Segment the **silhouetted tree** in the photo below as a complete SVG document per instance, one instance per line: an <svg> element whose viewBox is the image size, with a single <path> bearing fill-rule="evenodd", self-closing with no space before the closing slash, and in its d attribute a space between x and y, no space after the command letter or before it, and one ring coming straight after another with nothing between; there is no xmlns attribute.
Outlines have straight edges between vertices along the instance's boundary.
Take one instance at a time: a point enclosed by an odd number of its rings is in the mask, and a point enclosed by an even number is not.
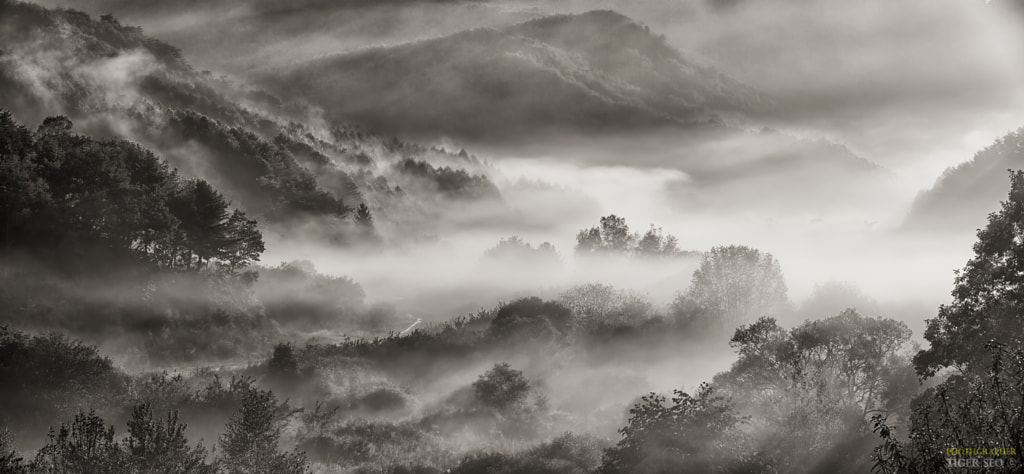
<svg viewBox="0 0 1024 474"><path fill-rule="evenodd" d="M356 210L355 218L355 222L361 226L366 227L373 227L373 218L369 209L365 203L360 203Z"/></svg>
<svg viewBox="0 0 1024 474"><path fill-rule="evenodd" d="M987 227L978 231L978 240L974 247L975 256L956 275L952 303L940 306L937 317L928 320L924 336L931 346L915 356L915 365L919 374L930 377L940 368L951 366L968 368L972 365L988 367L987 352L982 349L989 340L1012 346L1024 346L1024 325L1021 320L1024 309L1024 241L1019 230L1024 224L1024 171L1010 171L1011 183L1009 193L1000 210L989 215Z"/></svg>
<svg viewBox="0 0 1024 474"><path fill-rule="evenodd" d="M99 269L121 269L128 265L147 264L173 268L197 268L212 260L232 272L255 261L265 248L256 224L239 211L230 212L223 196L204 181L186 182L153 154L137 145L122 140L98 140L72 133L72 123L65 116L45 119L35 136L15 123L8 112L0 112L0 189L4 251L28 251L47 263L67 269L88 270L93 277Z"/></svg>
<svg viewBox="0 0 1024 474"><path fill-rule="evenodd" d="M898 436L895 427L889 425L889 415L877 414L873 419L875 433L883 440L873 451L874 471L886 474L920 474L964 472L963 468L951 465L949 461L979 462L975 468L984 468L985 472L1019 473L1024 465L1024 396L1024 349L992 342L985 348L991 362L986 372L976 365L972 366L972 371L956 374L938 386L927 390L915 400L908 433ZM994 452L980 456L969 453L950 454L949 448L988 449Z"/></svg>
<svg viewBox="0 0 1024 474"><path fill-rule="evenodd" d="M220 256L230 269L235 270L246 267L258 261L261 255L265 250L265 245L256 220L247 219L245 213L235 209L226 222L225 241Z"/></svg>
<svg viewBox="0 0 1024 474"><path fill-rule="evenodd" d="M898 436L885 413L874 418L874 429L883 441L874 451L875 472L904 473L961 472L960 468L949 463L949 459L970 462L978 461L978 457L967 454L949 455L948 448L1001 449L1000 454L983 456L986 472L1021 472L1024 461L1024 332L1021 328L1021 315L1024 308L1024 248L1020 230L1024 223L1024 172L1011 170L1009 195L998 211L990 214L987 226L978 231L978 240L974 245L975 255L957 275L952 293L953 303L940 306L937 318L928 320L924 336L931 344L929 348L919 351L913 360L917 374L927 379L946 367L956 367L941 384L924 392L914 401L909 430L903 437Z"/></svg>
<svg viewBox="0 0 1024 474"><path fill-rule="evenodd" d="M39 451L32 467L32 471L49 474L114 474L131 472L125 459L125 453L114 439L114 427L107 427L102 418L93 412L77 414L71 424L62 424L58 432L50 431L48 443Z"/></svg>
<svg viewBox="0 0 1024 474"><path fill-rule="evenodd" d="M180 221L186 240L186 253L185 264L187 268L201 267L210 262L218 262L233 270L243 267L257 260L265 248L263 240L255 221L247 219L244 213L237 210L229 213L228 203L224 197L205 181L197 180L185 186L181 193L171 200L171 211Z"/></svg>

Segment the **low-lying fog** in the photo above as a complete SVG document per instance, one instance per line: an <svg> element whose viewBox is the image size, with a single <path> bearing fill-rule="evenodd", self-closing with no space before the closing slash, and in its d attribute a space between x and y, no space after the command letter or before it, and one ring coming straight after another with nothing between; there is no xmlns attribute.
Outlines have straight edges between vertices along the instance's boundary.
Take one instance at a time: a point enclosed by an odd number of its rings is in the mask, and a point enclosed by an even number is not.
<svg viewBox="0 0 1024 474"><path fill-rule="evenodd" d="M489 157L505 203L448 217L453 221L438 241L373 253L271 239L263 261L268 264L297 259L312 260L322 272L352 277L366 289L368 300L390 302L403 314L436 322L528 294L550 297L577 283L601 282L647 294L656 305L668 304L678 292L685 291L698 262L696 258L650 261L626 258L599 261L574 257L575 235L582 229L598 225L600 217L611 214L625 217L632 231L643 233L652 225L678 237L681 250L705 251L716 245L743 244L772 253L782 264L792 301L797 307L820 284L837 281L850 282L879 303L886 316L905 320L919 337L925 320L949 297L954 269L962 266L971 254L972 230L948 235L906 235L898 229L914 197L912 179L888 174L863 180L864 189L853 192L834 192L815 183L815 177L796 174L702 183L677 168L658 166L590 165L553 156L536 158ZM488 267L482 255L502 239L515 235L536 247L545 241L555 245L563 266L543 271L534 268Z"/></svg>
<svg viewBox="0 0 1024 474"><path fill-rule="evenodd" d="M789 135L836 140L860 157L883 166L882 176L859 181L843 174L758 173L715 179L714 170L740 169L745 155L763 155L762 143L717 143L679 150L663 137L636 139L604 148L598 143L557 154L525 143L523 150L485 149L508 208L475 220L429 243L373 255L273 242L264 261L310 258L323 271L351 276L366 287L369 299L390 300L404 312L435 321L524 293L551 293L575 283L599 281L644 292L659 304L670 301L675 292L684 290L696 261L586 264L573 258L574 235L610 213L625 217L633 230L642 232L653 224L678 237L681 248L703 251L715 245L744 244L770 252L781 261L794 305L809 295L816 284L828 281L850 281L909 324L919 337L925 319L948 298L954 271L970 257L973 229L946 235L905 235L898 230L916 194L931 186L944 169L964 161L1021 122L1016 112L1024 101L1020 16L1010 11L1012 2L953 1L931 2L625 2L611 0L599 2L503 2L513 12L573 12L609 7L649 24L680 49L702 53L710 62L779 100L785 113L770 119ZM532 244L553 243L565 268L547 275L481 270L482 252L513 234Z"/></svg>

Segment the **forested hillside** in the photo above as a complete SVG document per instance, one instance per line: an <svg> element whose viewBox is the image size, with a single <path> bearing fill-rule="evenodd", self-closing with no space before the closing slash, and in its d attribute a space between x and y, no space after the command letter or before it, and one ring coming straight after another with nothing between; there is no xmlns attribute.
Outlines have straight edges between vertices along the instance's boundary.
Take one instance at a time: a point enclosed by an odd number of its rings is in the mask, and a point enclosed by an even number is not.
<svg viewBox="0 0 1024 474"><path fill-rule="evenodd" d="M1024 170L1024 128L1009 134L942 176L910 204L926 175L1004 128L1024 99L1024 35L1016 9L1003 3L938 0L847 2L440 0L167 0L84 0L71 9L54 0L0 2L0 474L207 474L862 473L1024 472Z"/></svg>
<svg viewBox="0 0 1024 474"><path fill-rule="evenodd" d="M1020 244L1002 229L1020 224L1024 177L1015 172L1009 197L980 233L976 257L968 262L953 292L954 303L940 308L925 334L931 349L915 349L908 326L892 319L862 316L853 308L786 328L770 316L755 317L787 299L784 278L774 257L751 248L721 247L705 253L691 285L669 309L654 308L638 296L601 286L573 288L556 299L521 298L477 314L403 334L300 347L280 343L248 367L174 374L128 374L91 347L57 334L35 336L5 327L0 334L1 377L14 382L0 389L4 409L3 468L8 472L129 472L185 468L185 472L493 472L849 472L950 472L945 446L988 442L993 433L1001 443L987 447L992 472L1016 472L1020 462L1019 421L1005 406L1021 396L1020 336L1002 315L1016 307L1011 269ZM697 387L641 396L631 384L636 372L662 363L683 364L709 348L707 339L731 332L732 367ZM633 400L627 414L605 404L622 395ZM984 335L970 328L974 320L987 321ZM301 268L280 268L278 277Z"/></svg>
<svg viewBox="0 0 1024 474"><path fill-rule="evenodd" d="M1006 170L1011 169L1020 169L1024 163L1024 129L1019 129L1000 138L969 160L948 169L939 177L931 188L920 193L915 200L904 225L907 230L942 230L976 228L982 223L981 217L997 208L1002 190L1008 183Z"/></svg>
<svg viewBox="0 0 1024 474"><path fill-rule="evenodd" d="M721 127L720 114L760 113L771 107L771 99L707 66L685 57L641 25L612 11L598 11L577 15L549 17L501 29L475 29L436 39L333 56L263 74L268 87L282 95L303 97L326 108L329 117L420 136L446 135L488 142L522 139L548 140L560 133L591 134L682 127ZM599 35L615 41L594 42Z"/></svg>
<svg viewBox="0 0 1024 474"><path fill-rule="evenodd" d="M386 237L400 239L435 233L421 225L445 210L446 198L492 199L498 196L481 163L470 156L411 144L341 124L331 125L308 120L306 109L190 67L176 48L145 36L140 28L122 25L112 15L96 19L75 10L50 10L11 0L0 2L0 39L6 45L0 53L0 100L18 119L31 123L59 113L76 122L78 129L92 135L130 138L156 151L185 176L205 179L223 191L229 200L283 234L300 224L329 241L358 243L370 235L354 222L360 204L376 219ZM401 197L411 193L415 204Z"/></svg>

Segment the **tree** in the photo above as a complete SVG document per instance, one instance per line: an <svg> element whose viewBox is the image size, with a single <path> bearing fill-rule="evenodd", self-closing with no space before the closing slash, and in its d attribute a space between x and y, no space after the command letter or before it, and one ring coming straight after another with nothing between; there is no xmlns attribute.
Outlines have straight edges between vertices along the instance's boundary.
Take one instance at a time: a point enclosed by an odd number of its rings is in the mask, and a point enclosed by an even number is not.
<svg viewBox="0 0 1024 474"><path fill-rule="evenodd" d="M184 433L187 426L179 422L177 411L169 411L165 419L154 419L150 404L140 404L134 408L128 424L128 437L123 441L127 458L133 472L146 473L189 474L211 474L215 472L213 467L205 463L206 451L200 444L190 448Z"/></svg>
<svg viewBox="0 0 1024 474"><path fill-rule="evenodd" d="M538 341L549 342L567 337L574 330L574 320L571 310L556 301L545 301L537 297L526 297L501 306L487 330L487 336L499 339L511 338L515 340Z"/></svg>
<svg viewBox="0 0 1024 474"><path fill-rule="evenodd" d="M269 391L251 389L244 392L238 412L232 416L227 425L226 431L219 440L220 454L219 464L228 474L303 474L308 472L307 462L304 454L296 452L280 452L279 443L283 420L288 410L286 404L278 404L275 396Z"/></svg>
<svg viewBox="0 0 1024 474"><path fill-rule="evenodd" d="M922 474L940 472L963 472L958 469L951 469L949 458L969 461L979 458L971 453L949 454L949 448L987 449L991 452L984 456L987 472L1018 473L1024 465L1024 397L1024 349L992 342L986 346L990 364L986 371L975 371L954 375L938 386L927 390L915 400L907 437L898 437L886 414L878 414L873 418L874 430L883 441L873 451L874 471L886 474Z"/></svg>
<svg viewBox="0 0 1024 474"><path fill-rule="evenodd" d="M15 449L10 431L5 428L0 428L0 472L10 474L28 474L28 467L23 458L19 456Z"/></svg>
<svg viewBox="0 0 1024 474"><path fill-rule="evenodd" d="M3 227L0 239L6 251L12 244L16 245L26 241L37 241L42 233L38 221L31 218L52 206L52 202L47 183L39 175L33 151L34 141L32 134L23 126L15 121L8 111L0 109L0 210Z"/></svg>
<svg viewBox="0 0 1024 474"><path fill-rule="evenodd" d="M357 224L363 227L372 228L374 222L370 210L365 203L360 203L356 210L356 213L354 219Z"/></svg>
<svg viewBox="0 0 1024 474"><path fill-rule="evenodd" d="M220 256L226 264L228 268L234 271L259 261L261 255L265 250L265 245L257 221L248 219L244 213L235 209L226 223L224 248L220 249Z"/></svg>
<svg viewBox="0 0 1024 474"><path fill-rule="evenodd" d="M4 251L24 251L61 270L76 270L94 276L99 268L113 270L159 266L182 269L198 268L211 260L233 271L257 261L265 246L255 223L239 211L230 212L223 196L205 181L185 181L164 162L140 146L121 140L99 140L72 133L72 122L64 117L52 117L45 120L34 135L15 122L8 112L0 110L0 210L2 214Z"/></svg>
<svg viewBox="0 0 1024 474"><path fill-rule="evenodd" d="M553 245L545 241L535 248L518 236L513 236L501 239L496 246L489 249L484 252L485 263L491 264L499 270L506 270L512 267L520 266L522 270L530 272L541 271L553 271L560 267L561 262Z"/></svg>
<svg viewBox="0 0 1024 474"><path fill-rule="evenodd" d="M267 368L270 374L275 377L286 380L294 380L299 374L299 370L298 361L295 355L293 345L284 343L280 343L274 346L271 358L267 361Z"/></svg>
<svg viewBox="0 0 1024 474"><path fill-rule="evenodd" d="M197 264L201 267L205 261L221 256L221 249L227 245L227 241L225 237L227 226L226 222L229 216L228 209L228 204L225 198L204 180L196 180L187 186L182 197L181 208L184 212L180 212L176 215L181 221L189 242L188 246L198 258Z"/></svg>
<svg viewBox="0 0 1024 474"><path fill-rule="evenodd" d="M598 283L592 283L571 287L559 296L559 302L570 308L575 316L584 324L592 328L603 325L619 325L634 324L652 317L652 304L646 297L634 291L616 289L611 286Z"/></svg>
<svg viewBox="0 0 1024 474"><path fill-rule="evenodd" d="M507 363L498 363L490 370L481 376L472 384L477 400L489 407L504 411L520 406L525 403L531 391L531 385L522 372L514 369Z"/></svg>
<svg viewBox="0 0 1024 474"><path fill-rule="evenodd" d="M211 262L218 262L233 271L259 260L259 256L266 248L255 220L249 220L243 212L236 210L229 212L229 204L223 196L204 180L196 180L185 185L179 194L172 199L171 211L180 222L186 239L185 250L187 254L184 261L186 268L200 268Z"/></svg>
<svg viewBox="0 0 1024 474"><path fill-rule="evenodd" d="M73 126L72 121L65 116L61 115L62 116L46 117L43 122L37 129L37 134L43 136L49 136L66 134L71 133Z"/></svg>
<svg viewBox="0 0 1024 474"><path fill-rule="evenodd" d="M0 325L0 380L4 381L0 386L0 406L5 408L4 423L18 435L40 424L56 423L116 392L123 380L110 359L100 356L96 348L57 334L33 336Z"/></svg>
<svg viewBox="0 0 1024 474"><path fill-rule="evenodd" d="M601 229L597 227L591 227L593 228L580 230L576 237L577 242L575 250L577 254L589 254L598 252L602 250L604 245L601 233Z"/></svg>
<svg viewBox="0 0 1024 474"><path fill-rule="evenodd" d="M652 224L649 230L641 236L639 233L631 233L629 227L624 218L612 214L601 218L600 225L579 231L577 235L576 254L583 255L600 253L648 257L672 257L687 254L678 249L678 239Z"/></svg>
<svg viewBox="0 0 1024 474"><path fill-rule="evenodd" d="M889 319L862 317L851 309L824 320L809 321L786 332L773 318L762 317L752 324L739 327L730 343L739 356L730 370L715 377L715 384L733 396L739 410L757 415L751 423L768 428L768 433L758 436L758 444L767 454L778 459L780 469L790 471L814 461L816 456L795 454L829 452L829 457L843 457L849 464L865 458L867 453L857 453L854 446L866 446L862 441L870 415L876 413L896 413L905 416L918 385L911 366L909 355L903 353L909 345L910 331L902 322ZM779 430L791 433L785 437L775 436Z"/></svg>
<svg viewBox="0 0 1024 474"><path fill-rule="evenodd" d="M708 384L702 384L693 396L676 389L671 400L662 395L652 393L645 396L629 410L630 418L627 425L619 430L623 438L613 447L605 450L603 461L598 473L710 473L733 472L764 472L769 466L760 465L744 434L738 427L746 420L734 412L731 402Z"/></svg>
<svg viewBox="0 0 1024 474"><path fill-rule="evenodd" d="M779 264L771 255L749 247L733 245L713 248L703 256L699 267L695 272L686 296L704 307L724 321L743 321L749 318L773 313L781 309L787 302L787 287Z"/></svg>
<svg viewBox="0 0 1024 474"><path fill-rule="evenodd" d="M501 239L497 245L485 251L484 256L492 258L510 257L514 258L534 251L531 245L518 236L514 235L510 237Z"/></svg>
<svg viewBox="0 0 1024 474"><path fill-rule="evenodd" d="M946 457L968 461L978 458L970 453L949 456L948 448L999 449L998 454L984 456L989 472L1020 472L1024 462L1024 334L1021 326L1024 303L1024 240L1021 236L1024 225L1024 171L1010 171L1010 191L999 211L990 214L985 228L978 231L978 240L973 247L975 254L955 277L952 304L940 306L937 317L927 321L925 336L932 346L918 352L913 360L916 371L922 378L933 377L941 369L955 367L946 380L921 394L914 402L907 437L899 439L884 413L874 418L874 427L882 442L874 451L875 471L885 473L960 472L950 468Z"/></svg>
<svg viewBox="0 0 1024 474"><path fill-rule="evenodd" d="M909 347L911 332L905 323L890 319L864 317L852 310L846 310L838 315L821 320L809 321L786 332L773 318L762 317L752 324L738 327L730 343L739 356L729 371L716 377L720 384L733 387L748 394L813 389L816 396L827 396L835 406L856 407L863 416L876 411L888 411L899 408L912 394L914 378L910 372L909 358L901 353Z"/></svg>
<svg viewBox="0 0 1024 474"><path fill-rule="evenodd" d="M638 255L650 257L665 256L673 256L681 253L678 247L678 238L669 234L665 234L660 227L656 227L652 224L649 230L638 240L635 251Z"/></svg>
<svg viewBox="0 0 1024 474"><path fill-rule="evenodd" d="M624 218L612 214L601 218L599 227L581 230L577 236L577 253L598 252L625 253L630 251L635 243L637 237L630 233Z"/></svg>
<svg viewBox="0 0 1024 474"><path fill-rule="evenodd" d="M71 424L62 424L58 432L50 431L48 443L39 451L32 467L32 471L49 474L114 474L130 472L126 465L124 453L118 443L114 441L114 428L106 426L102 418L91 411L87 413L78 413Z"/></svg>
<svg viewBox="0 0 1024 474"><path fill-rule="evenodd" d="M974 245L975 256L956 274L952 303L940 306L937 317L928 320L924 336L930 343L929 348L917 354L914 361L917 372L923 376L930 376L943 367L956 366L966 369L976 366L982 368L989 366L989 352L982 350L990 340L1010 346L1024 345L1024 270L1024 239L1021 232L1024 227L1024 171L1010 171L1010 188L1007 199L1002 202L1000 210L989 215L987 226L977 232L978 240Z"/></svg>

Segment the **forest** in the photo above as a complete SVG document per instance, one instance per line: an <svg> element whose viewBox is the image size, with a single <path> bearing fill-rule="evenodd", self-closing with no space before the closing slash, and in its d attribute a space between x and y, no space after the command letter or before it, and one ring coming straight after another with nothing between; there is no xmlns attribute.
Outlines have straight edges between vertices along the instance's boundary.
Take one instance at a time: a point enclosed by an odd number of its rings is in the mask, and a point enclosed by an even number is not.
<svg viewBox="0 0 1024 474"><path fill-rule="evenodd" d="M57 0L0 1L0 474L171 474L896 473L1024 472L1024 119L1024 15L1019 1L922 0L861 2L429 0L269 2L265 0L143 2L88 0L69 8Z"/></svg>
<svg viewBox="0 0 1024 474"><path fill-rule="evenodd" d="M67 117L49 117L32 133L5 111L0 116L5 325L0 336L3 472L308 472L339 469L355 472L879 472L941 472L953 469L946 447L977 447L999 451L1000 472L1015 472L1022 461L1021 419L1012 402L1024 396L1024 356L1016 323L1024 243L1016 236L1024 221L1024 172L1012 172L1009 194L978 235L973 257L957 274L952 303L941 306L923 334L930 347L918 350L905 323L847 309L786 328L770 315L793 311L780 263L769 253L743 246L720 246L703 253L679 251L676 238L656 228L633 234L623 218L611 215L577 235L576 255L616 253L638 258L699 258L691 283L664 309L639 294L599 283L572 287L554 298L524 296L476 313L400 333L298 345L287 338L336 322L340 310L353 325L381 325L390 317L387 308L367 306L356 282L320 275L307 261L259 267L264 242L257 225L207 182L183 178L149 150L123 140L95 139L75 133ZM609 385L629 371L667 360L683 364L718 335L730 337L731 367L688 391L637 393L615 437L601 436L618 416L593 412L585 394L557 383ZM263 354L245 364L169 371L128 370L70 333L132 339L120 348L172 366L210 356ZM513 236L486 253L486 258L523 260L539 272L559 257L548 242L536 248ZM475 379L447 375L478 370Z"/></svg>

